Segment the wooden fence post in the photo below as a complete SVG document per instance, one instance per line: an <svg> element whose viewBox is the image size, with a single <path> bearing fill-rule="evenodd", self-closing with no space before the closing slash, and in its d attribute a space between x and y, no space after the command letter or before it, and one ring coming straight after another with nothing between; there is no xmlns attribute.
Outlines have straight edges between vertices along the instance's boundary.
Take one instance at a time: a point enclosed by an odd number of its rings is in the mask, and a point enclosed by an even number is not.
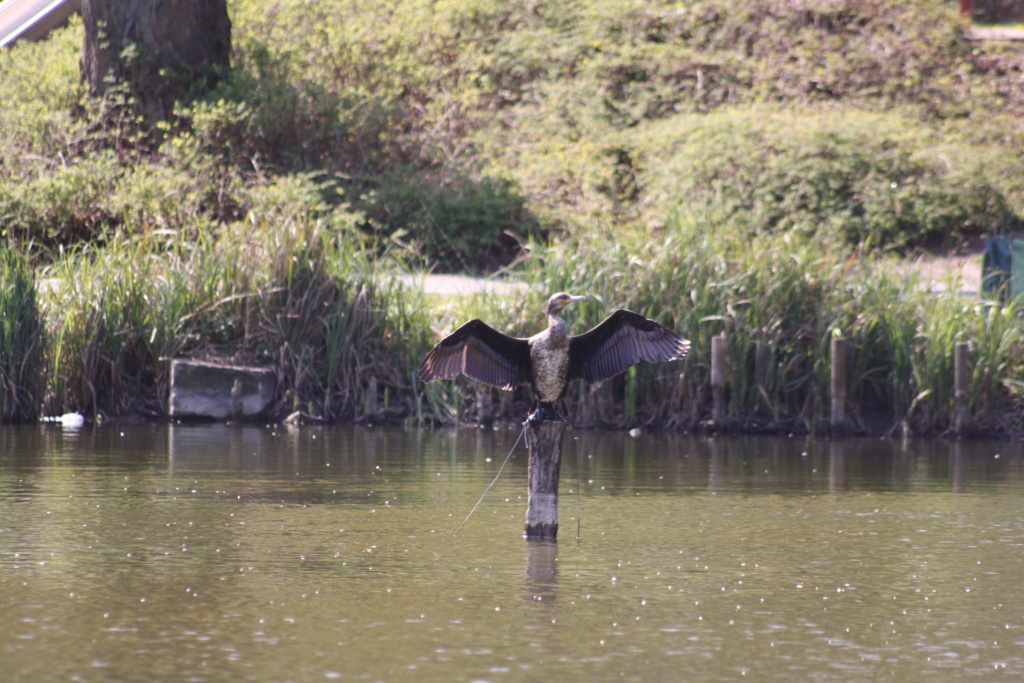
<svg viewBox="0 0 1024 683"><path fill-rule="evenodd" d="M711 362L712 417L715 425L720 426L724 425L726 413L726 336L724 333L712 337Z"/></svg>
<svg viewBox="0 0 1024 683"><path fill-rule="evenodd" d="M830 421L833 432L842 431L845 427L845 409L847 394L846 359L846 348L845 339L841 337L833 337L831 341L831 417Z"/></svg>
<svg viewBox="0 0 1024 683"><path fill-rule="evenodd" d="M365 417L372 419L378 414L378 378L372 374L368 381L368 385L366 394L364 410Z"/></svg>
<svg viewBox="0 0 1024 683"><path fill-rule="evenodd" d="M568 426L567 422L544 421L537 424L527 423L527 444L529 453L528 470L528 503L524 536L528 538L556 538L558 529L558 487L559 483L562 439Z"/></svg>
<svg viewBox="0 0 1024 683"><path fill-rule="evenodd" d="M963 435L967 427L968 415L968 384L969 380L968 365L969 342L956 342L954 352L954 398L955 402L954 411L954 428L957 435Z"/></svg>
<svg viewBox="0 0 1024 683"><path fill-rule="evenodd" d="M488 387L482 385L478 387L476 400L477 410L477 419L478 423L481 427L489 429L493 427L494 421L493 401L491 391Z"/></svg>

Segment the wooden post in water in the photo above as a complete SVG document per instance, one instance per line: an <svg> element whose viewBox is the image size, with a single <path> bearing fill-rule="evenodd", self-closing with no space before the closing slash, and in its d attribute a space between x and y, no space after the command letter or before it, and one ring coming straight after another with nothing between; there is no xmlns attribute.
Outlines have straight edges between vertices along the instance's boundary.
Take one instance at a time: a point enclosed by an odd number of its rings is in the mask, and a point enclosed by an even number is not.
<svg viewBox="0 0 1024 683"><path fill-rule="evenodd" d="M969 342L956 342L954 352L954 387L955 391L954 428L957 435L963 435L967 425L968 401L968 360Z"/></svg>
<svg viewBox="0 0 1024 683"><path fill-rule="evenodd" d="M378 414L378 381L376 376L372 375L369 379L365 401L364 412L366 417L372 419Z"/></svg>
<svg viewBox="0 0 1024 683"><path fill-rule="evenodd" d="M712 337L711 362L712 416L712 420L716 426L724 426L726 411L726 337L723 333Z"/></svg>
<svg viewBox="0 0 1024 683"><path fill-rule="evenodd" d="M527 423L527 444L529 453L528 468L528 503L524 536L528 538L556 538L558 529L558 488L559 482L562 439L568 426L567 422L543 421L537 424Z"/></svg>
<svg viewBox="0 0 1024 683"><path fill-rule="evenodd" d="M477 391L477 420L480 426L489 429L494 425L493 403L490 389L482 384Z"/></svg>
<svg viewBox="0 0 1024 683"><path fill-rule="evenodd" d="M831 341L831 428L833 432L840 432L845 429L845 409L847 394L846 359L846 348L845 339L841 337L833 337Z"/></svg>

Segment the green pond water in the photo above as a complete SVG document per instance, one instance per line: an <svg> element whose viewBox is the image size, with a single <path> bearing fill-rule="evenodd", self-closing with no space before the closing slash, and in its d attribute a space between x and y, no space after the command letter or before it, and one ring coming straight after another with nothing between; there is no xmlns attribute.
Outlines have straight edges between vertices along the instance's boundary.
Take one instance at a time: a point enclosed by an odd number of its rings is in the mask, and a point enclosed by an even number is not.
<svg viewBox="0 0 1024 683"><path fill-rule="evenodd" d="M214 426L146 426L67 429L50 425L0 429L0 678L6 681L320 681L739 681L1020 680L1024 673L1024 458L1021 443L697 437L580 432L564 445L558 542L523 540L527 457L521 443L494 486L457 537L455 531L497 473L517 437L517 431L347 429Z"/></svg>

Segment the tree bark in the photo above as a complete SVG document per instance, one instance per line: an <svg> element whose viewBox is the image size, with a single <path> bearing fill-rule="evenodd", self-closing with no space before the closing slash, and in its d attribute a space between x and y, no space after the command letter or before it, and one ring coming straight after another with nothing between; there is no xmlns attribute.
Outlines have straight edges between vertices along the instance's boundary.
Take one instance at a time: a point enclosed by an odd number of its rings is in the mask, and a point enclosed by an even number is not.
<svg viewBox="0 0 1024 683"><path fill-rule="evenodd" d="M80 67L82 77L93 95L104 95L114 84L125 83L138 111L147 125L171 118L175 101L191 99L208 91L226 74L229 63L231 39L226 0L83 0L82 13L85 33Z"/></svg>

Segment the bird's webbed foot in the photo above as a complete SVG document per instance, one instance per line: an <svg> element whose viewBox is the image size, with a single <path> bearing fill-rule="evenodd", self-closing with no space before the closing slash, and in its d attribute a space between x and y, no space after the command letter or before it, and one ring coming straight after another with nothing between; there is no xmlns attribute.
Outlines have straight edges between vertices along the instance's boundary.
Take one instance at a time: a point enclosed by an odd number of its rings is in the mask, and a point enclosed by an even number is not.
<svg viewBox="0 0 1024 683"><path fill-rule="evenodd" d="M565 420L554 405L541 403L536 408L527 418L527 425L536 426L545 421L560 422L565 422Z"/></svg>

